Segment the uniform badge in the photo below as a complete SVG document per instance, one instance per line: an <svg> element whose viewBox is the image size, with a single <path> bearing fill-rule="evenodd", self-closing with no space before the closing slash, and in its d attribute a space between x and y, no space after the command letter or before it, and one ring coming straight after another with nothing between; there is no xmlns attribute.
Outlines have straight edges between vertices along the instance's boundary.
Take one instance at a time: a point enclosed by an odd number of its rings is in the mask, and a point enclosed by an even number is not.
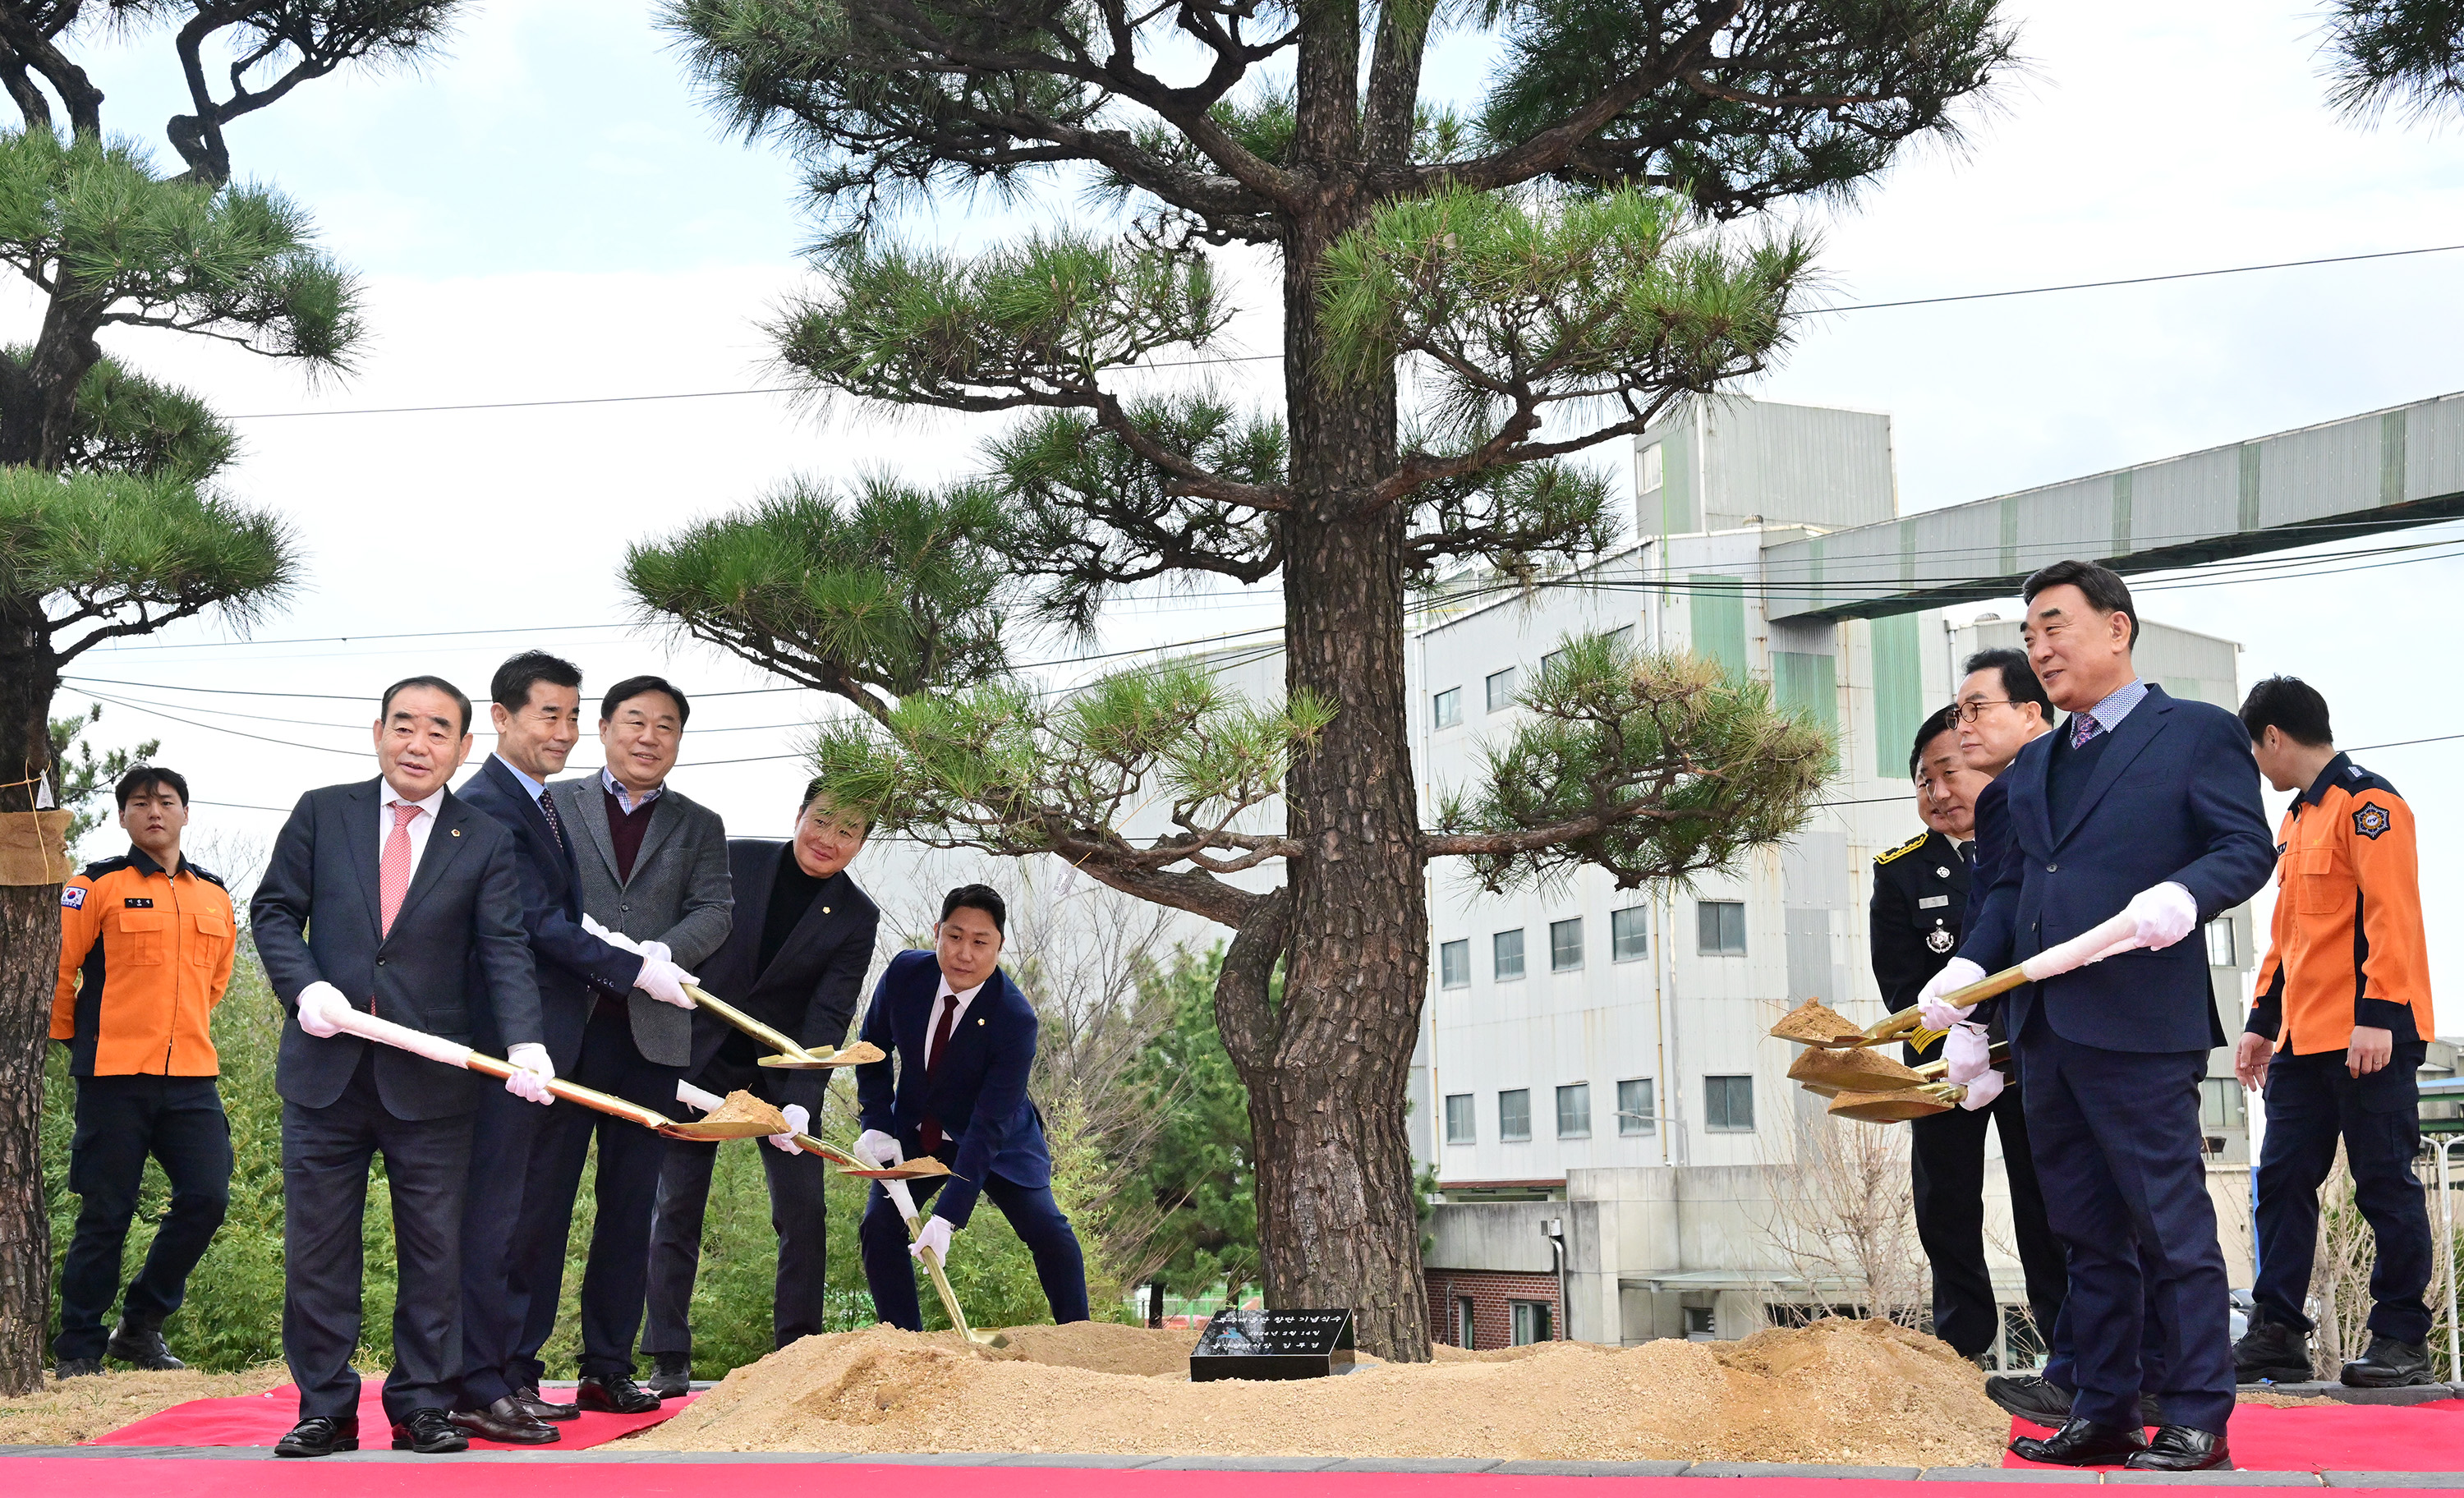
<svg viewBox="0 0 2464 1498"><path fill-rule="evenodd" d="M2366 804L2356 809L2353 815L2354 829L2358 835L2374 840L2389 829L2391 820L2385 806L2373 804Z"/></svg>
<svg viewBox="0 0 2464 1498"><path fill-rule="evenodd" d="M1936 871L1937 877L1944 878L1949 878L1949 870L1944 866L1938 866Z"/></svg>
<svg viewBox="0 0 2464 1498"><path fill-rule="evenodd" d="M149 897L126 897L123 901L123 907L127 909L153 909L154 901Z"/></svg>
<svg viewBox="0 0 2464 1498"><path fill-rule="evenodd" d="M1937 954L1947 954L1951 950L1954 939L1951 933L1938 925L1933 931L1927 934L1925 942L1929 950Z"/></svg>
<svg viewBox="0 0 2464 1498"><path fill-rule="evenodd" d="M88 892L86 887L72 884L63 887L60 899L61 906L66 909L78 910L82 908Z"/></svg>

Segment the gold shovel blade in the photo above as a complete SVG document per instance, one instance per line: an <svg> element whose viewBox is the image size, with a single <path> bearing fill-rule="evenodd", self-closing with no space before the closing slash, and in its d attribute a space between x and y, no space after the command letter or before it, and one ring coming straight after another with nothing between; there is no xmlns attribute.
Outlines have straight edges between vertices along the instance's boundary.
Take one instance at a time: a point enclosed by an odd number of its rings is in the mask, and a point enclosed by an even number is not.
<svg viewBox="0 0 2464 1498"><path fill-rule="evenodd" d="M1833 1099L1827 1111L1833 1115L1879 1123L1900 1122L1947 1112L1955 1105L1936 1097L1932 1088L1876 1092L1841 1092Z"/></svg>
<svg viewBox="0 0 2464 1498"><path fill-rule="evenodd" d="M948 1166L936 1158L923 1157L888 1168L870 1169L848 1166L840 1169L843 1175L879 1180L903 1180L945 1177L952 1174Z"/></svg>
<svg viewBox="0 0 2464 1498"><path fill-rule="evenodd" d="M1815 1046L1850 1046L1861 1043L1866 1033L1862 1027L1854 1024L1816 999L1809 999L1773 1024L1767 1033L1773 1037Z"/></svg>
<svg viewBox="0 0 2464 1498"><path fill-rule="evenodd" d="M1889 1056L1870 1049L1837 1049L1810 1048L1801 1052L1786 1073L1790 1079L1837 1090L1881 1092L1920 1087L1929 1079Z"/></svg>
<svg viewBox="0 0 2464 1498"><path fill-rule="evenodd" d="M714 1122L701 1120L668 1124L657 1131L671 1138L708 1142L765 1136L774 1131L758 1122Z"/></svg>
<svg viewBox="0 0 2464 1498"><path fill-rule="evenodd" d="M759 1058L759 1066L783 1069L815 1069L837 1068L869 1064L885 1059L885 1053L876 1046L868 1042L859 1042L853 1046L833 1049L829 1047L813 1047L802 1056L772 1055Z"/></svg>

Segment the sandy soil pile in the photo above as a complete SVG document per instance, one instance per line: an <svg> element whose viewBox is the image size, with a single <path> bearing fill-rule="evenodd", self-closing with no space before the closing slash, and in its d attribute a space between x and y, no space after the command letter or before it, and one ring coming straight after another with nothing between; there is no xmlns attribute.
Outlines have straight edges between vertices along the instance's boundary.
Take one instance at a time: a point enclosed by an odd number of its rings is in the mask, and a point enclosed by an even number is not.
<svg viewBox="0 0 2464 1498"><path fill-rule="evenodd" d="M259 1394L290 1380L288 1371L278 1363L236 1373L211 1374L188 1370L163 1372L118 1371L63 1380L48 1377L40 1392L0 1402L0 1444L77 1444L187 1400Z"/></svg>
<svg viewBox="0 0 2464 1498"><path fill-rule="evenodd" d="M2010 1421L1982 1397L1982 1375L1941 1343L1885 1323L1833 1320L1722 1345L1664 1339L1622 1351L1572 1342L1441 1358L1421 1366L1375 1364L1340 1377L1285 1383L1185 1380L1190 1333L1107 1326L1012 1329L1012 1357L977 1357L949 1335L875 1330L807 1338L737 1372L679 1416L632 1439L636 1447L681 1450L948 1451L1441 1457L1601 1460L1675 1459L1947 1465L1997 1464Z"/></svg>

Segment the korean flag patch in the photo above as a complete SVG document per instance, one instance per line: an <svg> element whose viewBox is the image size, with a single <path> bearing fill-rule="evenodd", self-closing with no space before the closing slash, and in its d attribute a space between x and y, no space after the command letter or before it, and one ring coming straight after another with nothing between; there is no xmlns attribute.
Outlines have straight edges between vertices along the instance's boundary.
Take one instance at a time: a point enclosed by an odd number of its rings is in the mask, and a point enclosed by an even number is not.
<svg viewBox="0 0 2464 1498"><path fill-rule="evenodd" d="M71 884L63 887L60 903L64 909L77 910L82 908L88 892L86 887Z"/></svg>
<svg viewBox="0 0 2464 1498"><path fill-rule="evenodd" d="M2357 808L2353 815L2354 829L2358 835L2374 840L2390 828L2390 817L2386 807L2373 804L2366 804Z"/></svg>

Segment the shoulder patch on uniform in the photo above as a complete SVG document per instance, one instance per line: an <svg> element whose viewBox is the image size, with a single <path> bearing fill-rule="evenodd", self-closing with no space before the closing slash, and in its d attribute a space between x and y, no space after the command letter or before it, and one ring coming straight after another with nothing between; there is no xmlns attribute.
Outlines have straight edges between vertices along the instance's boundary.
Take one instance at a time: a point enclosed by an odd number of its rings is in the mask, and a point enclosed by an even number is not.
<svg viewBox="0 0 2464 1498"><path fill-rule="evenodd" d="M1875 855L1872 861L1878 866L1887 864L1924 846L1932 834L1920 834L1899 847Z"/></svg>
<svg viewBox="0 0 2464 1498"><path fill-rule="evenodd" d="M89 865L81 871L83 876L90 880L96 880L111 872L130 866L130 859L123 854L98 861Z"/></svg>
<svg viewBox="0 0 2464 1498"><path fill-rule="evenodd" d="M222 877L211 871L191 864L185 864L185 870L199 879L229 891Z"/></svg>
<svg viewBox="0 0 2464 1498"><path fill-rule="evenodd" d="M78 910L82 908L88 892L87 887L72 884L63 886L60 901L61 906L66 909Z"/></svg>
<svg viewBox="0 0 2464 1498"><path fill-rule="evenodd" d="M2392 821L2387 808L2374 804L2364 804L2353 812L2354 829L2359 836L2374 840L2388 830Z"/></svg>

